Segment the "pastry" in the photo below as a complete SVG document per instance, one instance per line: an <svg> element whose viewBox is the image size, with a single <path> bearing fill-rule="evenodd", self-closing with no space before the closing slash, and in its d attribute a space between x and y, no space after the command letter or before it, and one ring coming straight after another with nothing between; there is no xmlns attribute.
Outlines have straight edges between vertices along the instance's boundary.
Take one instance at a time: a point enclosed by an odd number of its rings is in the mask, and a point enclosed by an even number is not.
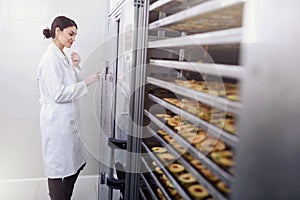
<svg viewBox="0 0 300 200"><path fill-rule="evenodd" d="M172 154L168 153L163 153L161 154L157 154L158 157L164 162L171 162L175 160L175 158Z"/></svg>
<svg viewBox="0 0 300 200"><path fill-rule="evenodd" d="M205 168L206 169L201 169L200 172L210 181L214 182L219 180L217 176L210 171L209 169Z"/></svg>
<svg viewBox="0 0 300 200"><path fill-rule="evenodd" d="M171 118L171 115L167 114L156 114L156 117L163 118Z"/></svg>
<svg viewBox="0 0 300 200"><path fill-rule="evenodd" d="M224 130L230 133L236 133L236 128L234 119L228 118L230 119L225 119L224 128Z"/></svg>
<svg viewBox="0 0 300 200"><path fill-rule="evenodd" d="M193 159L192 161L191 159L191 163L196 169L200 170L205 169L207 168L198 160L197 159Z"/></svg>
<svg viewBox="0 0 300 200"><path fill-rule="evenodd" d="M172 127L176 127L176 126L180 125L180 121L178 120L171 119L167 121L167 124Z"/></svg>
<svg viewBox="0 0 300 200"><path fill-rule="evenodd" d="M181 175L178 177L178 180L183 184L190 184L196 182L196 180L190 173L186 173Z"/></svg>
<svg viewBox="0 0 300 200"><path fill-rule="evenodd" d="M176 142L173 138L173 137L170 136L170 135L166 135L163 137L168 143L172 144Z"/></svg>
<svg viewBox="0 0 300 200"><path fill-rule="evenodd" d="M161 129L157 131L157 133L163 136L167 135L166 131L165 131Z"/></svg>
<svg viewBox="0 0 300 200"><path fill-rule="evenodd" d="M168 152L166 151L168 150L163 147L153 147L151 148L153 152L158 153L163 153Z"/></svg>
<svg viewBox="0 0 300 200"><path fill-rule="evenodd" d="M165 101L174 105L178 106L180 102L178 99L174 98L163 98L164 101L165 99Z"/></svg>
<svg viewBox="0 0 300 200"><path fill-rule="evenodd" d="M165 196L164 195L160 189L161 188L157 188L157 193L160 199L162 200L166 200Z"/></svg>
<svg viewBox="0 0 300 200"><path fill-rule="evenodd" d="M182 154L186 152L187 149L185 148L181 145L177 143L176 142L173 146L178 152Z"/></svg>
<svg viewBox="0 0 300 200"><path fill-rule="evenodd" d="M217 140L213 138L208 138L206 139L201 143L195 145L197 149L198 149L202 152L206 153L211 152L224 150L226 148L225 144L221 141Z"/></svg>
<svg viewBox="0 0 300 200"><path fill-rule="evenodd" d="M179 173L185 170L185 167L180 164L174 163L171 164L167 166L169 167L166 168L168 168L170 172L175 173Z"/></svg>
<svg viewBox="0 0 300 200"><path fill-rule="evenodd" d="M223 182L221 181L219 182L218 182L216 186L217 186L218 189L222 192L227 194L231 193L231 192L230 188Z"/></svg>
<svg viewBox="0 0 300 200"><path fill-rule="evenodd" d="M193 157L189 152L185 152L183 155L184 158L188 160L192 160L193 158Z"/></svg>
<svg viewBox="0 0 300 200"><path fill-rule="evenodd" d="M196 199L198 200L199 198L199 200L203 199L209 195L209 194L205 188L201 185L199 184L195 184L197 185L193 185L189 187L188 186L188 190L191 195L192 196Z"/></svg>
<svg viewBox="0 0 300 200"><path fill-rule="evenodd" d="M155 167L155 171L159 174L162 175L163 173L163 172L159 167Z"/></svg>

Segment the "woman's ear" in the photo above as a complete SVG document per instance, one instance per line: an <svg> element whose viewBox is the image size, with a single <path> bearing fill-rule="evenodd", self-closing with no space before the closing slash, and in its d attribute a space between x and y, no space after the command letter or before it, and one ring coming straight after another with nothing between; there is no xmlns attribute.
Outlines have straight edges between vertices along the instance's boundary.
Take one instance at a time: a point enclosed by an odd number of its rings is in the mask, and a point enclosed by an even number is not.
<svg viewBox="0 0 300 200"><path fill-rule="evenodd" d="M61 32L58 26L57 28L56 26L55 31L56 35L59 35L57 34Z"/></svg>

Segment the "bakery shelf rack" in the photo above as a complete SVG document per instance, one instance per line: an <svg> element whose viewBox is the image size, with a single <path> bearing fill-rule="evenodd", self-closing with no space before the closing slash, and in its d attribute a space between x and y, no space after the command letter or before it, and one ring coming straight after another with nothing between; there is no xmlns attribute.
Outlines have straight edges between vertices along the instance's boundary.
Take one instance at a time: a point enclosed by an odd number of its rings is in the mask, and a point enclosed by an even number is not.
<svg viewBox="0 0 300 200"><path fill-rule="evenodd" d="M159 98L153 95L149 94L149 99L157 103L176 114L188 120L192 123L196 125L198 125L205 130L207 130L208 134L212 135L213 137L221 139L224 142L233 148L235 148L237 144L238 140L237 136L227 132L213 125L208 122L201 119L192 114L185 111L175 106L170 104Z"/></svg>
<svg viewBox="0 0 300 200"><path fill-rule="evenodd" d="M145 195L143 190L140 188L139 187L139 192L141 197L143 200L147 200L146 195Z"/></svg>
<svg viewBox="0 0 300 200"><path fill-rule="evenodd" d="M186 97L191 98L197 101L199 101L207 105L218 108L227 112L233 113L238 115L239 114L242 107L242 105L240 102L236 102L228 100L224 98L207 94L188 88L187 88L183 86L177 85L173 83L161 80L151 77L147 77L147 82L153 85L166 89L175 93Z"/></svg>
<svg viewBox="0 0 300 200"><path fill-rule="evenodd" d="M178 0L158 0L160 1L156 1L149 6L149 11L152 12L154 11L159 12L163 12L169 15L183 10L193 6L200 3L207 1L208 0L190 0L186 1Z"/></svg>
<svg viewBox="0 0 300 200"><path fill-rule="evenodd" d="M152 114L146 110L144 112L145 116L146 116L160 128L164 130L165 131L180 144L195 158L201 160L202 163L217 176L228 185L231 185L233 181L233 176L228 173L220 167L194 147L187 141L179 135L177 134L156 117Z"/></svg>
<svg viewBox="0 0 300 200"><path fill-rule="evenodd" d="M144 175L144 174L141 173L141 177L143 181L144 182L146 187L147 187L147 190L150 194L152 198L150 199L154 200L158 200L155 193L150 185L150 184ZM139 191L142 192L143 195L143 191ZM150 198L146 198L146 200L148 199Z"/></svg>
<svg viewBox="0 0 300 200"><path fill-rule="evenodd" d="M194 168L191 164L182 157L180 153L179 153L172 147L168 144L159 136L158 136L156 132L148 126L147 128L149 133L165 148L167 149L169 153L170 153L176 157L178 162L186 168L188 172L194 176L199 183L201 183L214 198L220 200L226 200L226 198L210 183L196 170Z"/></svg>
<svg viewBox="0 0 300 200"><path fill-rule="evenodd" d="M178 192L183 199L187 200L191 200L190 196L187 193L171 174L164 166L159 160L152 152L144 142L142 142L142 146L145 150L146 152L150 157L158 166L163 172L165 175L169 180L174 187Z"/></svg>
<svg viewBox="0 0 300 200"><path fill-rule="evenodd" d="M169 194L165 189L165 188L158 179L153 172L154 171L150 168L152 167L149 167L147 161L146 162L145 158L142 157L141 160L145 168L150 175L152 179L161 191L163 194L167 199L171 199L170 195Z"/></svg>
<svg viewBox="0 0 300 200"><path fill-rule="evenodd" d="M227 29L235 27L240 27L242 23L242 19L243 7L245 0L212 0L210 1L206 1L190 7L174 14L172 14L149 24L149 30L158 28L162 28L162 27L183 32L190 32L201 29L204 32L210 31L214 30ZM171 3L176 1L170 1ZM164 12L169 12L165 10ZM155 4L152 5L155 7Z"/></svg>
<svg viewBox="0 0 300 200"><path fill-rule="evenodd" d="M198 46L203 45L221 45L219 44L225 45L236 44L241 42L243 33L243 28L238 27L240 28L235 28L229 29L210 32L197 34L189 35L180 37L176 37L167 39L151 41L148 42L148 48L179 48L177 47L185 48Z"/></svg>
<svg viewBox="0 0 300 200"><path fill-rule="evenodd" d="M196 72L203 74L207 74L217 76L232 78L240 80L243 80L245 73L245 71L242 66L237 65L221 64L212 63L192 62L185 62L179 61L165 60L151 59L149 63L150 65L155 66L174 69L184 70Z"/></svg>

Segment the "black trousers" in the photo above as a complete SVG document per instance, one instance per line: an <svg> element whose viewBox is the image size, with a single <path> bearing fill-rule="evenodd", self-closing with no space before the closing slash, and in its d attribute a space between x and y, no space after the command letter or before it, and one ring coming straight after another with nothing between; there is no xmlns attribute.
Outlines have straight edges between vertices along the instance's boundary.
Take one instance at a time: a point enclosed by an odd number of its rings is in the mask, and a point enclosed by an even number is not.
<svg viewBox="0 0 300 200"><path fill-rule="evenodd" d="M48 178L48 183L49 195L51 199L52 200L71 200L71 198L73 191L75 183L78 177L81 170L85 167L86 163L84 163L77 172L77 173L68 177L63 178L58 178L52 179Z"/></svg>

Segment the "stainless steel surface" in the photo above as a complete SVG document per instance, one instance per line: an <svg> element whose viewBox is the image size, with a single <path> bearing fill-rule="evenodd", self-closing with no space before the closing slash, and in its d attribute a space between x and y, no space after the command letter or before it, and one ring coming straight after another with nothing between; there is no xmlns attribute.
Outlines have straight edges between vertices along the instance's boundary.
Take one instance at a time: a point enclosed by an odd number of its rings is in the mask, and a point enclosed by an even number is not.
<svg viewBox="0 0 300 200"><path fill-rule="evenodd" d="M169 16L163 19L154 22L149 25L149 30L161 27L165 27L171 29L179 31L188 32L204 32L222 29L226 29L236 27L241 27L243 4L245 0L211 0L197 5L190 8Z"/></svg>
<svg viewBox="0 0 300 200"><path fill-rule="evenodd" d="M172 13L178 12L182 10L187 9L197 4L207 1L208 0L160 0L151 4L149 8L150 11L155 11L164 12L170 14L174 14Z"/></svg>
<svg viewBox="0 0 300 200"><path fill-rule="evenodd" d="M142 143L143 148L144 148L149 156L156 162L158 166L163 172L170 181L171 183L178 192L183 199L187 200L191 200L190 196L187 194L175 179L168 171L164 166L158 159L144 143Z"/></svg>
<svg viewBox="0 0 300 200"><path fill-rule="evenodd" d="M160 181L157 178L153 173L152 169L150 168L144 158L142 156L141 160L145 167L146 167L147 171L150 175L158 187L159 187L163 194L167 199L171 199L171 198L168 193L165 189L165 187L161 185Z"/></svg>
<svg viewBox="0 0 300 200"><path fill-rule="evenodd" d="M182 157L181 158L182 155L176 151L172 146L167 143L153 130L149 127L147 127L148 130L151 135L154 136L159 143L162 144L163 147L167 149L169 153L170 153L176 157L178 162L183 165L188 172L194 177L195 177L197 181L203 185L208 192L217 200L223 200L227 199L208 181L196 170L194 168L191 164Z"/></svg>
<svg viewBox="0 0 300 200"><path fill-rule="evenodd" d="M128 173L126 174L125 195L125 199L129 200L134 199L138 199L138 195L140 166L141 160L140 162L141 143L142 133L143 111L144 104L143 103L144 93L145 73L144 64L145 54L144 49L146 41L145 30L140 28L144 28L147 16L146 14L148 6L144 6L140 4L136 4L133 8L133 19L132 30L133 34L132 36L133 40L132 55L132 74L131 85L130 89L132 96L130 104L130 112L133 120L129 122L129 129L128 144L127 148L128 152L127 156L126 169Z"/></svg>
<svg viewBox="0 0 300 200"><path fill-rule="evenodd" d="M165 48L186 47L196 47L202 45L220 45L240 43L242 38L243 30L242 28L233 28L235 29L230 29L200 34L198 34L182 37L173 38L161 40L151 41L148 44L148 48Z"/></svg>
<svg viewBox="0 0 300 200"><path fill-rule="evenodd" d="M140 190L138 190L143 200L149 200L146 196L141 188L138 189Z"/></svg>
<svg viewBox="0 0 300 200"><path fill-rule="evenodd" d="M146 185L149 192L152 198L152 200L158 200L155 193L154 192L151 187L149 183L148 184L149 179L148 181L142 173L141 176L141 177ZM149 198L150 197L146 198L149 199Z"/></svg>
<svg viewBox="0 0 300 200"><path fill-rule="evenodd" d="M160 0L155 2L149 6L149 11L152 11L158 8L171 2L177 2L173 0Z"/></svg>
<svg viewBox="0 0 300 200"><path fill-rule="evenodd" d="M220 139L227 144L233 148L235 148L239 140L238 137L223 130L199 118L194 115L183 110L166 102L161 99L150 94L149 99L161 105L167 109L180 116L190 121L190 122L199 126L205 130L207 130L207 133L211 135L216 138Z"/></svg>
<svg viewBox="0 0 300 200"><path fill-rule="evenodd" d="M150 77L147 77L147 82L154 85L164 88L175 93L176 94L182 95L184 96L206 104L210 106L218 108L227 112L236 113L234 114L239 114L242 107L242 105L240 102L236 102L228 100L224 98L207 94L182 86L177 85L173 83L164 81Z"/></svg>
<svg viewBox="0 0 300 200"><path fill-rule="evenodd" d="M300 33L299 24L300 14L299 9L300 5L300 1L296 0L288 0L283 2L279 0L251 0L247 6L245 12L245 26L246 30L243 48L242 64L247 69L244 83L242 88L244 109L242 111L240 127L240 142L238 147L236 179L233 189L233 200L249 200L284 199L289 200L300 199L299 181L300 177L299 169L300 163L299 155L300 149L300 140L299 136L300 124L300 99L299 86L300 82L299 75L300 58L299 54L300 44Z"/></svg>
<svg viewBox="0 0 300 200"><path fill-rule="evenodd" d="M150 118L153 123L154 123L160 128L164 130L173 138L180 144L194 157L198 159L209 169L217 176L222 180L228 185L231 185L233 181L233 177L217 165L198 150L192 146L189 142L184 139L163 123L153 115L147 111L145 109L145 115Z"/></svg>
<svg viewBox="0 0 300 200"><path fill-rule="evenodd" d="M157 60L151 59L149 64L152 65L169 68L176 69L180 69L206 74L231 78L241 80L244 78L245 74L245 70L243 66L222 64L211 63L195 62L185 62L162 60Z"/></svg>
<svg viewBox="0 0 300 200"><path fill-rule="evenodd" d="M130 51L132 42L132 25L134 16L131 11L133 10L132 2L129 0L119 2L114 9L113 7L108 15L106 41L105 44L104 58L108 66L106 78L103 83L106 88L103 98L102 122L101 127L104 131L103 138L101 139L100 152L102 159L105 160L105 164L108 169L100 169L100 171L106 171L108 178L116 177L115 168L114 164L119 161L125 169L126 164L126 152L118 150L114 150L108 147L108 137L112 137L119 139L126 140L128 133L129 116L130 82L130 74L132 67L132 56L133 52ZM120 195L120 191L116 190L112 190L102 189L102 192L99 198L104 200L119 199Z"/></svg>

